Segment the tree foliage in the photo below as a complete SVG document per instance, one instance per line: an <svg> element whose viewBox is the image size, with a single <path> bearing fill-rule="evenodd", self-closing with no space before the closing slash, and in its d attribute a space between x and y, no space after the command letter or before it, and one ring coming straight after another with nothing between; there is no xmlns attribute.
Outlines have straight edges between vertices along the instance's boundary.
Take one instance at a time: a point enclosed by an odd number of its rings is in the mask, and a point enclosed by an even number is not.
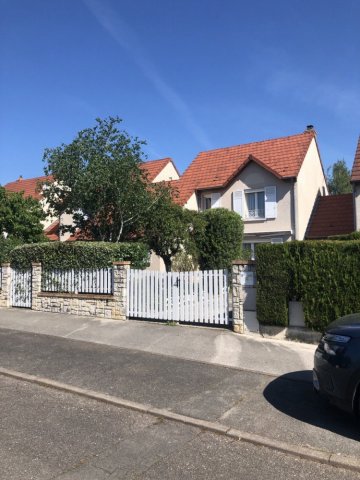
<svg viewBox="0 0 360 480"><path fill-rule="evenodd" d="M66 231L80 231L83 237L101 241L118 242L143 229L148 212L163 194L164 186L149 184L146 170L142 167L142 146L145 142L131 136L125 131L119 129L120 117L110 117L106 119L96 119L96 126L80 131L70 144L44 150L45 175L51 175L55 181L48 182L44 192L44 196L55 214L68 213L73 215L74 224L65 226Z"/></svg>
<svg viewBox="0 0 360 480"><path fill-rule="evenodd" d="M45 215L39 202L31 197L24 197L22 193L14 193L6 191L5 188L0 186L0 236L9 243L30 243L44 241L43 228L41 221L45 219Z"/></svg>
<svg viewBox="0 0 360 480"><path fill-rule="evenodd" d="M199 226L196 220L198 213L184 209L175 203L172 198L169 191L168 195L163 197L149 213L144 235L151 249L163 259L167 272L172 269L173 258L179 254L196 257L196 248L193 239L193 233L195 228L198 230Z"/></svg>
<svg viewBox="0 0 360 480"><path fill-rule="evenodd" d="M345 160L339 160L332 165L332 166L328 168L327 173L327 180L329 191L331 195L350 193L352 190L350 182L351 174L349 170L346 165Z"/></svg>
<svg viewBox="0 0 360 480"><path fill-rule="evenodd" d="M236 213L223 208L214 208L201 213L201 217L204 222L204 228L195 232L195 239L198 251L200 269L215 269L230 268L233 260L241 257L242 251L243 225L241 217Z"/></svg>
<svg viewBox="0 0 360 480"><path fill-rule="evenodd" d="M73 242L65 242L53 241L55 242L40 243L28 245L23 245L12 249L7 259L14 267L21 268L29 268L33 262L40 263L44 269L76 269L89 268L89 269L110 267L114 261L130 261L133 267L142 269L148 267L149 253L148 246L141 242L123 242L119 243L99 242L83 242L79 241Z"/></svg>

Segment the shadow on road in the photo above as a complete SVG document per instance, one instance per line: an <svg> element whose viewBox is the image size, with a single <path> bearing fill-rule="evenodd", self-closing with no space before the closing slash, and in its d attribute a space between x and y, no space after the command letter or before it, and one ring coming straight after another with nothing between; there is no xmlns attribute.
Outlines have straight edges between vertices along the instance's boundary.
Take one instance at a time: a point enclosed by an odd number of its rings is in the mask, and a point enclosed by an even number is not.
<svg viewBox="0 0 360 480"><path fill-rule="evenodd" d="M298 371L280 376L267 385L263 393L266 400L278 410L287 415L301 421L332 432L350 439L360 441L360 422L353 416L336 408L317 395L313 390L311 380L311 371Z"/></svg>

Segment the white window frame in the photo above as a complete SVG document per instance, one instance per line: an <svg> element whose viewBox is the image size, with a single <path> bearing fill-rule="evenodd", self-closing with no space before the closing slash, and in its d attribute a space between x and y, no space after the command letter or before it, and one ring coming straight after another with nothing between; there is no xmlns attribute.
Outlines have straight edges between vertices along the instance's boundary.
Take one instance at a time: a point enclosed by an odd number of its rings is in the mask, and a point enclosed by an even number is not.
<svg viewBox="0 0 360 480"><path fill-rule="evenodd" d="M250 245L251 256L251 260L255 260L255 245L262 243L280 244L284 243L284 241L282 237L273 237L275 238L271 238L264 240L265 239L260 239L246 240L242 242L243 245L246 244Z"/></svg>
<svg viewBox="0 0 360 480"><path fill-rule="evenodd" d="M248 189L244 190L244 205L245 219L248 220L266 220L266 216L265 211L266 207L265 206L266 202L265 195L265 188L261 188L257 189ZM264 195L264 216L260 217L261 216L249 216L249 212L247 198L247 194L257 193L261 193L261 191ZM258 210L257 206L258 200L257 194L255 197L255 210Z"/></svg>

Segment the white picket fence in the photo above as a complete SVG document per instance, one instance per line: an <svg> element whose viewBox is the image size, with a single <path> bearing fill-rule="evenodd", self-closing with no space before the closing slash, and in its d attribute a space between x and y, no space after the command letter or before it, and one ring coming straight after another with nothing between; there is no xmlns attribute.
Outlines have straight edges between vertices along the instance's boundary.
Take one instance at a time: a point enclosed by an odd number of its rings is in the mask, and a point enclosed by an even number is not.
<svg viewBox="0 0 360 480"><path fill-rule="evenodd" d="M128 272L128 302L127 315L132 318L138 318L176 321L190 323L201 323L217 325L228 325L228 279L226 270L220 270L185 272L175 272L165 273L153 271L130 270Z"/></svg>
<svg viewBox="0 0 360 480"><path fill-rule="evenodd" d="M47 292L77 293L98 294L113 294L113 270L110 266L109 268L95 269L61 269L45 270L42 272L41 287L42 291Z"/></svg>

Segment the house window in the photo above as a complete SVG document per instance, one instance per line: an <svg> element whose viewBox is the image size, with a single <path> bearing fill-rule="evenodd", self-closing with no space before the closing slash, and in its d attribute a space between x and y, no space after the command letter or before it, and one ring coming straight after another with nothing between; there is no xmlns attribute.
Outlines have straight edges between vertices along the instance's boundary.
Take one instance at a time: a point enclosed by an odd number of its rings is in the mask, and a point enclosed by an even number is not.
<svg viewBox="0 0 360 480"><path fill-rule="evenodd" d="M211 209L212 205L212 197L210 196L204 196L203 199L203 210Z"/></svg>
<svg viewBox="0 0 360 480"><path fill-rule="evenodd" d="M245 259L249 259L254 260L255 256L255 254L254 243L253 243L246 242L242 244L243 251L245 255L244 256Z"/></svg>
<svg viewBox="0 0 360 480"><path fill-rule="evenodd" d="M246 205L247 209L247 218L265 218L265 194L264 190L253 191L245 192Z"/></svg>
<svg viewBox="0 0 360 480"><path fill-rule="evenodd" d="M283 239L282 237L278 237L276 238L272 238L268 240L259 240L251 242L244 242L242 245L243 250L245 254L245 258L250 258L248 259L255 260L256 258L256 246L260 243L267 243L276 244L283 243Z"/></svg>

